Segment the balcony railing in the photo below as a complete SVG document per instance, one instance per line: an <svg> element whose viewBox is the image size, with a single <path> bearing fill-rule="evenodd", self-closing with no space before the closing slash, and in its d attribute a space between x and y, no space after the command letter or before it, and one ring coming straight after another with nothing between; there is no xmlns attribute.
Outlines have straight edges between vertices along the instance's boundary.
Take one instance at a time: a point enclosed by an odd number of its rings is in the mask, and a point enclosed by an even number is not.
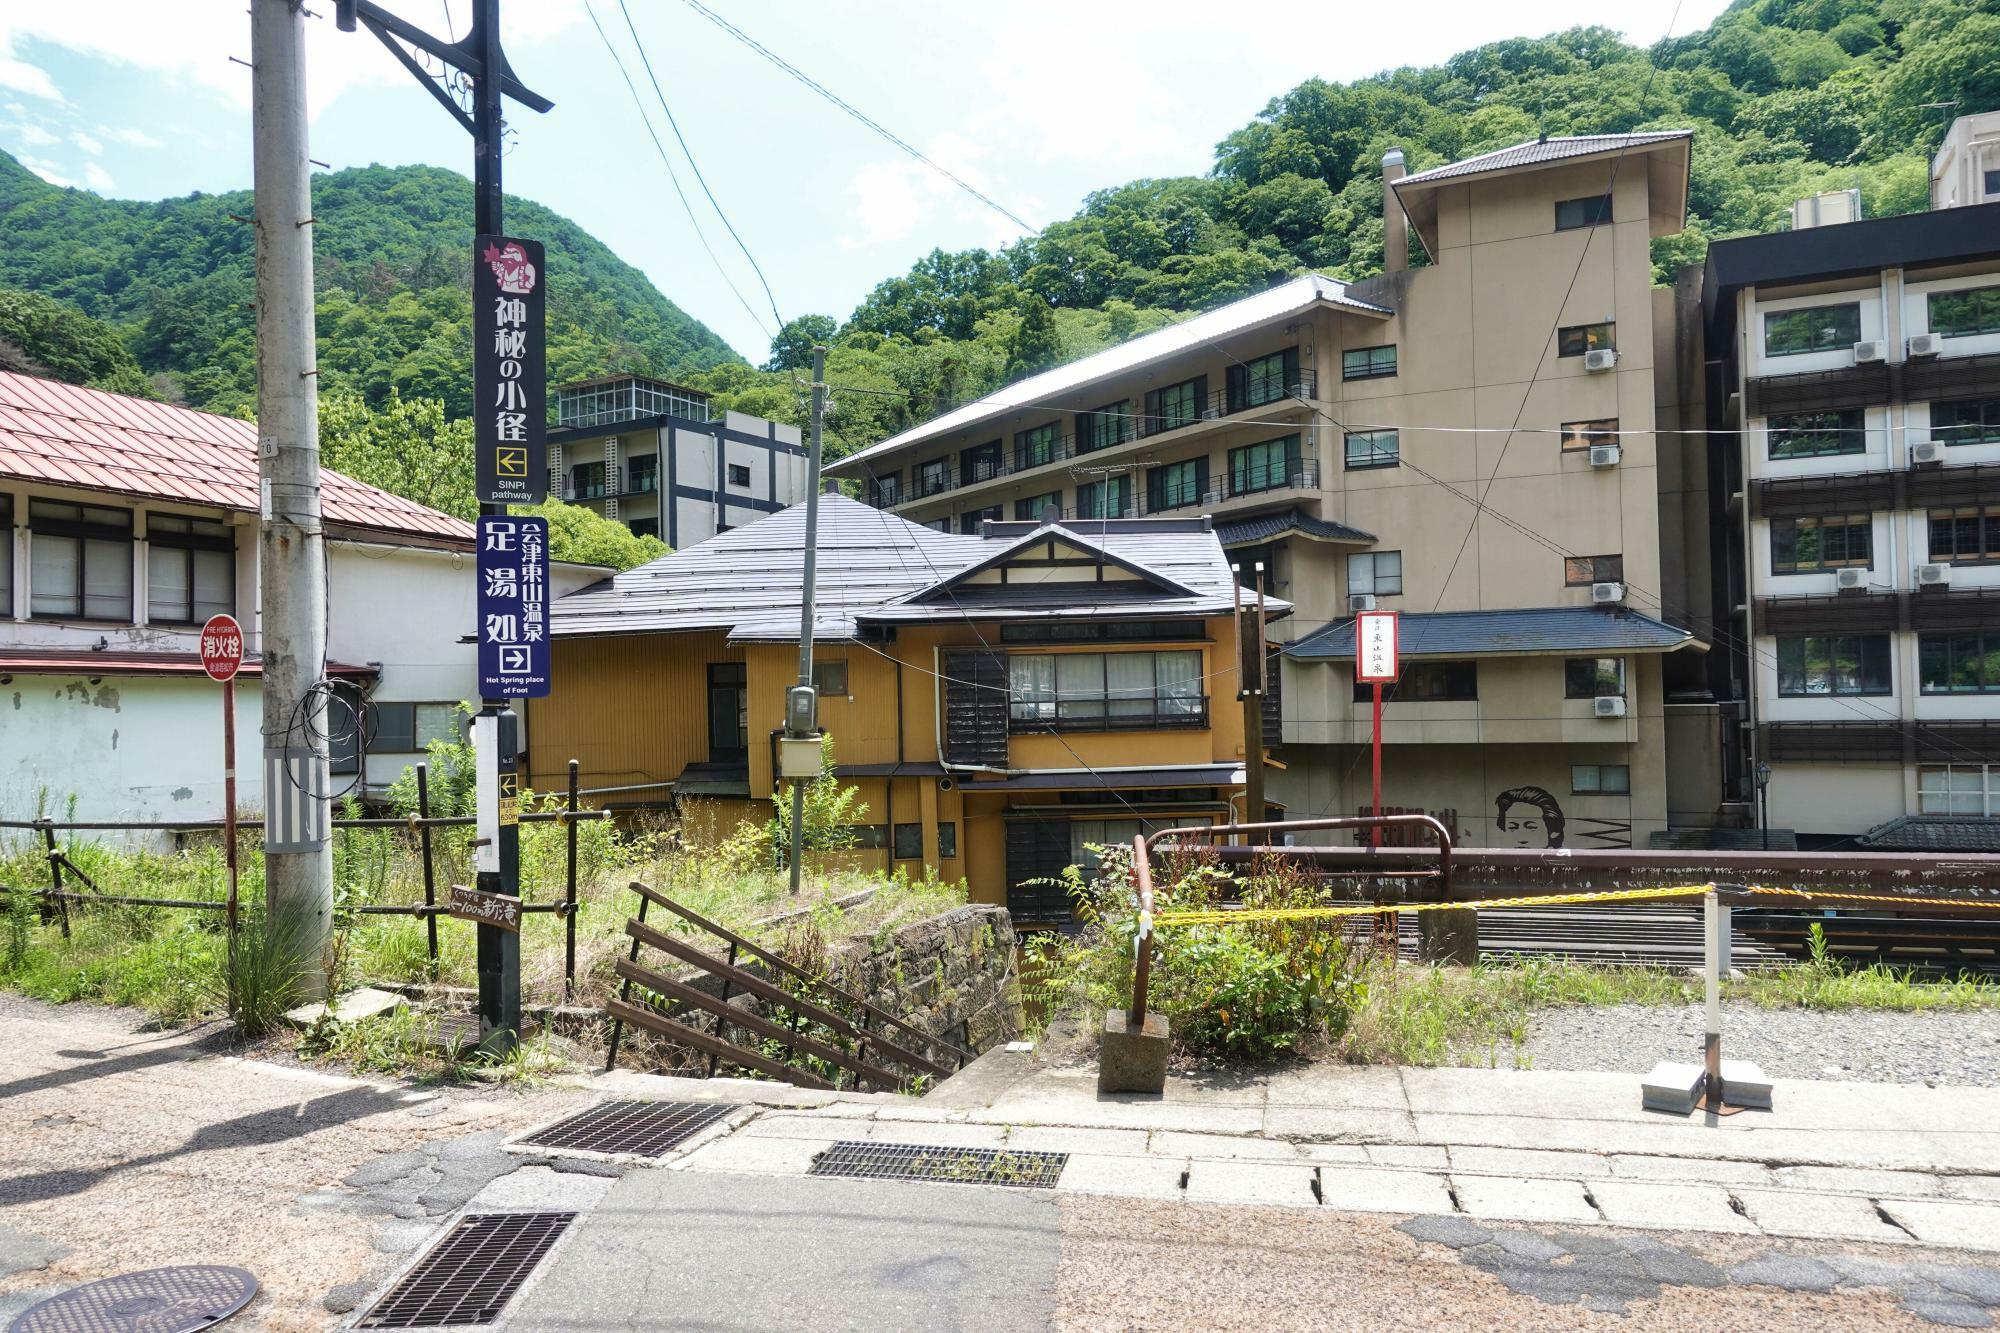
<svg viewBox="0 0 2000 1333"><path fill-rule="evenodd" d="M1143 513L1161 513L1199 507L1205 509L1213 508L1230 500L1271 492L1317 488L1319 469L1317 460L1301 459L1282 468L1252 468L1218 479L1214 479L1203 489L1176 488L1161 496L1161 504L1152 504L1150 493L1143 498Z"/></svg>
<svg viewBox="0 0 2000 1333"><path fill-rule="evenodd" d="M1050 731L1095 731L1201 729L1208 726L1208 695L1138 699L1109 699L1098 697L1024 703L1017 701L1010 706L1010 732L1017 735L1043 733Z"/></svg>
<svg viewBox="0 0 2000 1333"><path fill-rule="evenodd" d="M559 485L551 486L567 502L602 499L610 497L653 494L658 492L658 466L644 468L620 466L606 468L601 475L582 482L573 473L561 477Z"/></svg>

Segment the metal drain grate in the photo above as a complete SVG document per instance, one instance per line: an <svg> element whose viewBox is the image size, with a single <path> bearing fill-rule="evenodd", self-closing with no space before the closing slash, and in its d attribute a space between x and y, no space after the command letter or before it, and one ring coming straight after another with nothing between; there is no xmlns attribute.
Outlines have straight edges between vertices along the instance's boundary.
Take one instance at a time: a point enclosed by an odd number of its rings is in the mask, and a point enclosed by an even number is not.
<svg viewBox="0 0 2000 1333"><path fill-rule="evenodd" d="M230 1317L252 1299L260 1287L257 1279L240 1267L197 1265L159 1268L123 1274L90 1282L30 1307L7 1326L9 1333L177 1333L204 1330Z"/></svg>
<svg viewBox="0 0 2000 1333"><path fill-rule="evenodd" d="M444 1238L385 1294L356 1325L363 1328L407 1328L491 1323L576 1216L572 1211L473 1215L462 1218Z"/></svg>
<svg viewBox="0 0 2000 1333"><path fill-rule="evenodd" d="M1025 1188L1053 1188L1067 1161L1067 1153L999 1150L840 1140L817 1156L810 1169L810 1175L950 1183L989 1184Z"/></svg>
<svg viewBox="0 0 2000 1333"><path fill-rule="evenodd" d="M729 1103L700 1103L621 1101L601 1104L555 1124L519 1141L526 1146L659 1157L737 1109Z"/></svg>

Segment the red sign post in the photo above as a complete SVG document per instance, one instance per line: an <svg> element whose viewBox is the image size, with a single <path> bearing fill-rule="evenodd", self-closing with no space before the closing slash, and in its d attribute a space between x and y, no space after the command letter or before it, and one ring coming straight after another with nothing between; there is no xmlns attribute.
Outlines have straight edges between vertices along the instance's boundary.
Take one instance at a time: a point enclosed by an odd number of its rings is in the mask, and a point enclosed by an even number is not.
<svg viewBox="0 0 2000 1333"><path fill-rule="evenodd" d="M238 858L236 824L235 692L234 679L242 664L244 652L243 634L239 623L229 614L217 614L203 625L200 637L200 658L205 674L222 684L224 724L225 806L224 816L227 905L227 920L232 940L238 923Z"/></svg>
<svg viewBox="0 0 2000 1333"><path fill-rule="evenodd" d="M1383 684L1395 682L1399 674L1399 633L1398 614L1393 612L1366 612L1356 615L1356 680L1372 683L1372 791L1371 814L1379 817L1382 812L1382 734ZM1370 845L1380 847L1382 830L1379 825L1371 829Z"/></svg>

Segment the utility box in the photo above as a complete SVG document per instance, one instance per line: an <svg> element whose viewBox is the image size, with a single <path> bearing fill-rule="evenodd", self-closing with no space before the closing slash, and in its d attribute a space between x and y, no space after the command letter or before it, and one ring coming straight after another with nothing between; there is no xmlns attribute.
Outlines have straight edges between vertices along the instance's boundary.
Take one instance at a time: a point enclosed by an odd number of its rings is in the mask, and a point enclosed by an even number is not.
<svg viewBox="0 0 2000 1333"><path fill-rule="evenodd" d="M778 740L779 777L783 779L809 780L820 776L821 760L821 739L818 735L798 736L782 736Z"/></svg>

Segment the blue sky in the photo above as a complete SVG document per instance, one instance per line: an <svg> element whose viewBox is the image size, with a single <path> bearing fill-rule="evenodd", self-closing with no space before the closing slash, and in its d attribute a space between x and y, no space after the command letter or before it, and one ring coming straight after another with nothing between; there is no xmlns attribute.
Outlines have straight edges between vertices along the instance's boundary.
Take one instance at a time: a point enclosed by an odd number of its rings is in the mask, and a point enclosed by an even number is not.
<svg viewBox="0 0 2000 1333"><path fill-rule="evenodd" d="M1304 77L1347 80L1400 64L1430 64L1485 41L1607 21L1641 44L1708 24L1727 2L1661 0L1434 3L1415 24L1406 5L1321 4L1246 11L1176 0L1012 0L1005 5L708 1L718 13L1034 225L1072 214L1086 191L1144 176L1205 172L1217 141ZM1020 229L833 108L679 0L625 0L677 122L709 184L769 278L781 314L848 314L872 286L935 247L996 246ZM139 200L250 184L249 78L247 9L242 0L64 0L0 12L0 145L49 180ZM638 61L617 0L588 0L626 63L728 279L705 253L581 0L503 0L506 43L516 73L558 105L544 117L516 109L506 187L575 218L751 359L763 360L773 320L768 301L691 178ZM369 35L336 32L330 0L313 0L325 17L307 21L313 156L334 166L423 162L469 172L470 141ZM465 29L465 0L386 0L386 7L433 31Z"/></svg>

